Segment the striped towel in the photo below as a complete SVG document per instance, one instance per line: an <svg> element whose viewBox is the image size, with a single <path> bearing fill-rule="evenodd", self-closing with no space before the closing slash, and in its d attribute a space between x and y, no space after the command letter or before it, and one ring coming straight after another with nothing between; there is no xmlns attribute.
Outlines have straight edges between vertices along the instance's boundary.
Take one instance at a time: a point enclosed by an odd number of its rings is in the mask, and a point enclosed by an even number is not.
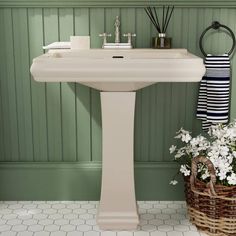
<svg viewBox="0 0 236 236"><path fill-rule="evenodd" d="M222 123L224 124L228 122L229 111L230 97L230 60L228 54L224 54L219 56L215 56L208 54L206 58L205 57L205 62L206 72L202 79L200 83L199 95L198 99L197 112L197 118L202 120L202 129L207 132L210 126L218 123Z"/></svg>

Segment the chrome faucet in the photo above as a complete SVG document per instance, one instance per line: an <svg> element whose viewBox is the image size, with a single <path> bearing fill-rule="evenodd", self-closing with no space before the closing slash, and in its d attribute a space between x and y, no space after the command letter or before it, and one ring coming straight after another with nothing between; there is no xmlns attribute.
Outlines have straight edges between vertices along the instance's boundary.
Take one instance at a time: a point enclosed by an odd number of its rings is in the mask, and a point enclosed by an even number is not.
<svg viewBox="0 0 236 236"><path fill-rule="evenodd" d="M116 16L115 22L114 27L115 25L115 43L120 43L120 23L119 16Z"/></svg>
<svg viewBox="0 0 236 236"><path fill-rule="evenodd" d="M108 43L107 41L107 37L111 37L111 34L109 33L103 33L98 35L101 37L103 37L103 43L102 48L123 48L128 49L132 48L132 37L134 37L137 35L134 33L128 33L123 35L123 36L128 38L127 41L127 43L121 43L120 36L120 27L121 23L119 17L120 16L116 16L114 25L115 29L115 42L113 43Z"/></svg>

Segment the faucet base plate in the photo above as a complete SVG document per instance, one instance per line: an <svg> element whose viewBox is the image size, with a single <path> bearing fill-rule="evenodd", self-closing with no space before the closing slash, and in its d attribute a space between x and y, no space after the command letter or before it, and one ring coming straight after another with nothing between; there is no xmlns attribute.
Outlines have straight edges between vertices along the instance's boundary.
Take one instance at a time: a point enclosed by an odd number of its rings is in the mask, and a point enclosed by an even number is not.
<svg viewBox="0 0 236 236"><path fill-rule="evenodd" d="M107 43L103 45L103 48L106 49L131 49L133 48L131 44L129 43Z"/></svg>

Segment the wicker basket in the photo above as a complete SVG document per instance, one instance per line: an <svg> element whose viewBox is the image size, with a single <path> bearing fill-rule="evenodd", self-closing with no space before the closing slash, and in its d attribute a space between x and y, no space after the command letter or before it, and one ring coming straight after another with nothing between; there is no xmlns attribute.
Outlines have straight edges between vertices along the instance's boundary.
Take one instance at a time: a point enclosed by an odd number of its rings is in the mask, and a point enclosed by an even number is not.
<svg viewBox="0 0 236 236"><path fill-rule="evenodd" d="M200 230L205 232L209 235L214 236L236 236L236 186L229 187L220 185L216 185L216 179L214 167L210 160L203 156L198 156L193 159L192 164L192 174L190 178L185 178L185 191L186 199L187 203L188 213L190 217L190 221ZM210 174L211 179L209 183L200 182L197 178L197 167L198 163L202 163L207 166Z"/></svg>

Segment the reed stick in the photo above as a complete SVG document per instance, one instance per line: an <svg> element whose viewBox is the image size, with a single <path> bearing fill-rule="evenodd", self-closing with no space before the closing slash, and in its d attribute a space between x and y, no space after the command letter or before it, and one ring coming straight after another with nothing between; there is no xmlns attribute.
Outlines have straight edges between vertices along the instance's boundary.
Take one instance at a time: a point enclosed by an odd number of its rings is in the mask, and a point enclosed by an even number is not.
<svg viewBox="0 0 236 236"><path fill-rule="evenodd" d="M156 9L157 8L153 7L156 19L158 25L159 31L158 30L159 34L161 32L160 27L159 21Z"/></svg>
<svg viewBox="0 0 236 236"><path fill-rule="evenodd" d="M162 34L164 31L164 18L165 10L165 6L163 6L162 19Z"/></svg>
<svg viewBox="0 0 236 236"><path fill-rule="evenodd" d="M164 30L165 33L167 29L171 18L173 13L174 7L175 6L173 6L168 19L166 26Z"/></svg>
<svg viewBox="0 0 236 236"><path fill-rule="evenodd" d="M164 30L163 30L165 34L165 28L167 22L169 11L169 7L168 5L166 15L165 16L164 25L163 29L164 27Z"/></svg>
<svg viewBox="0 0 236 236"><path fill-rule="evenodd" d="M157 12L156 7L151 7L149 6L145 8L145 11L150 20L157 31L159 33L166 33L166 31L168 27L169 23L173 13L174 7L173 5L172 8L169 5L167 8L164 6L163 5L162 12L162 21L160 22L158 13Z"/></svg>

